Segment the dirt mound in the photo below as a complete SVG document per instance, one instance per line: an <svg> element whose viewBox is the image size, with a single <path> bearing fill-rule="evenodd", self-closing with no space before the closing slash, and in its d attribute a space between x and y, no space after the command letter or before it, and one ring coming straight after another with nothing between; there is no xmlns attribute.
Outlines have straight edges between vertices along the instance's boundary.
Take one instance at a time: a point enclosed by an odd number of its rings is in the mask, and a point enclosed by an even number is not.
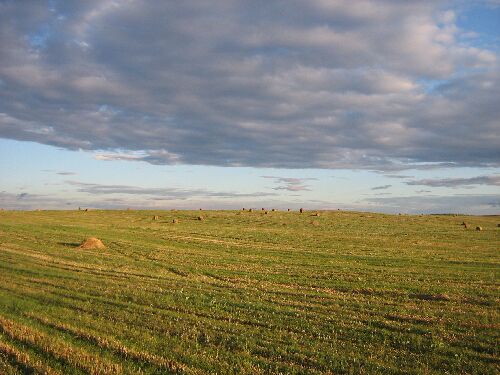
<svg viewBox="0 0 500 375"><path fill-rule="evenodd" d="M102 241L94 237L89 237L91 238L87 238L79 247L79 248L86 249L104 249L106 248Z"/></svg>

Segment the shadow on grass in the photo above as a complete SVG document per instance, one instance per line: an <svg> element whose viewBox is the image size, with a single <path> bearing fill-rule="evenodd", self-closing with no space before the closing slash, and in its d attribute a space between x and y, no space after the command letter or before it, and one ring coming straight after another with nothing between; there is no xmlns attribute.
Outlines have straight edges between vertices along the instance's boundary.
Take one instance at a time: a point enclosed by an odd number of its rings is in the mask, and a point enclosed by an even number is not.
<svg viewBox="0 0 500 375"><path fill-rule="evenodd" d="M71 248L79 247L80 245L80 243L74 242L58 242L58 244L66 247L73 247Z"/></svg>

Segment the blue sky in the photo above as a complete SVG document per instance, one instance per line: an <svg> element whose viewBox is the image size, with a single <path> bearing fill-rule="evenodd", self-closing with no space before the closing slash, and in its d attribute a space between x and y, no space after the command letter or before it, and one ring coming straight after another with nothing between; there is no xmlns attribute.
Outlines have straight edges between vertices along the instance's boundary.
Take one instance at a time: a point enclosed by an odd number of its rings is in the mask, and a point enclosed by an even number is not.
<svg viewBox="0 0 500 375"><path fill-rule="evenodd" d="M500 113L498 102L500 95L499 45L500 5L497 1L426 1L416 2L324 0L295 1L215 2L186 1L157 4L128 1L66 1L34 2L0 1L0 207L11 209L73 209L77 207L174 209L259 207L363 210L398 213L460 212L492 215L500 211Z"/></svg>

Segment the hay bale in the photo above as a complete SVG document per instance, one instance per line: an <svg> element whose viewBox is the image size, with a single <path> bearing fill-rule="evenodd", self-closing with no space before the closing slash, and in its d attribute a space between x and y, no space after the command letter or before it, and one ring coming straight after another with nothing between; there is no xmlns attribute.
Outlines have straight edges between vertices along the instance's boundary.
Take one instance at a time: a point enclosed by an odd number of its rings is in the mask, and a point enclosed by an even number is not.
<svg viewBox="0 0 500 375"><path fill-rule="evenodd" d="M482 227L481 226L477 226L476 229L476 231L482 231Z"/></svg>
<svg viewBox="0 0 500 375"><path fill-rule="evenodd" d="M106 248L102 241L94 237L89 237L91 238L88 238L84 241L82 243L79 247L79 248L84 249L104 249Z"/></svg>
<svg viewBox="0 0 500 375"><path fill-rule="evenodd" d="M159 220L159 216L158 215L154 215L152 219L154 221Z"/></svg>
<svg viewBox="0 0 500 375"><path fill-rule="evenodd" d="M204 217L200 215L200 216L197 217L197 220L202 221L204 220Z"/></svg>
<svg viewBox="0 0 500 375"><path fill-rule="evenodd" d="M172 221L173 225L174 224L178 223L178 220L174 218Z"/></svg>

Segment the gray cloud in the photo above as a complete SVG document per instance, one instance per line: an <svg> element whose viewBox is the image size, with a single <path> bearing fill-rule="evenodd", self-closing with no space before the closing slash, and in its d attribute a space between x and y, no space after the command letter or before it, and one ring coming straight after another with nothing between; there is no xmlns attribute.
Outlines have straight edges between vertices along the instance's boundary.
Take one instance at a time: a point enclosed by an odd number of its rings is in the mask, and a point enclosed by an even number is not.
<svg viewBox="0 0 500 375"><path fill-rule="evenodd" d="M391 185L381 185L383 186L379 186L371 188L371 190L382 190L387 189L393 186Z"/></svg>
<svg viewBox="0 0 500 375"><path fill-rule="evenodd" d="M474 185L485 185L500 186L500 175L492 175L490 176L480 176L468 178L455 178L433 179L426 179L410 181L406 182L407 185L419 185L435 187L449 187L453 188L458 187L466 187Z"/></svg>
<svg viewBox="0 0 500 375"><path fill-rule="evenodd" d="M147 188L135 186L123 185L111 185L88 183L77 181L66 181L66 183L76 187L78 192L96 195L121 194L122 195L138 195L144 197L148 196L161 200L182 200L194 198L220 198L224 199L233 198L242 198L261 197L274 196L278 194L274 193L257 192L253 193L219 192L202 189L184 189L168 187L162 188Z"/></svg>
<svg viewBox="0 0 500 375"><path fill-rule="evenodd" d="M58 171L50 169L46 169L41 171L49 173L55 173L62 176L76 175L76 173L75 172L65 171Z"/></svg>
<svg viewBox="0 0 500 375"><path fill-rule="evenodd" d="M391 174L384 174L385 177L391 178L402 179L413 178L414 176L407 175Z"/></svg>
<svg viewBox="0 0 500 375"><path fill-rule="evenodd" d="M262 178L273 179L277 186L272 189L277 190L285 190L294 192L301 191L310 191L311 189L307 186L305 182L307 181L318 180L315 178L290 178L286 177L268 176L261 176Z"/></svg>
<svg viewBox="0 0 500 375"><path fill-rule="evenodd" d="M437 0L409 1L350 1L344 0L199 2L192 0L154 4L142 1L96 1L2 2L0 8L0 137L42 143L74 150L98 151L99 160L136 160L157 164L186 164L298 168L362 168L385 170L447 166L499 166L500 156L499 119L500 75L496 53L466 44L459 38L466 30L457 29L454 12L441 12L449 3Z"/></svg>

